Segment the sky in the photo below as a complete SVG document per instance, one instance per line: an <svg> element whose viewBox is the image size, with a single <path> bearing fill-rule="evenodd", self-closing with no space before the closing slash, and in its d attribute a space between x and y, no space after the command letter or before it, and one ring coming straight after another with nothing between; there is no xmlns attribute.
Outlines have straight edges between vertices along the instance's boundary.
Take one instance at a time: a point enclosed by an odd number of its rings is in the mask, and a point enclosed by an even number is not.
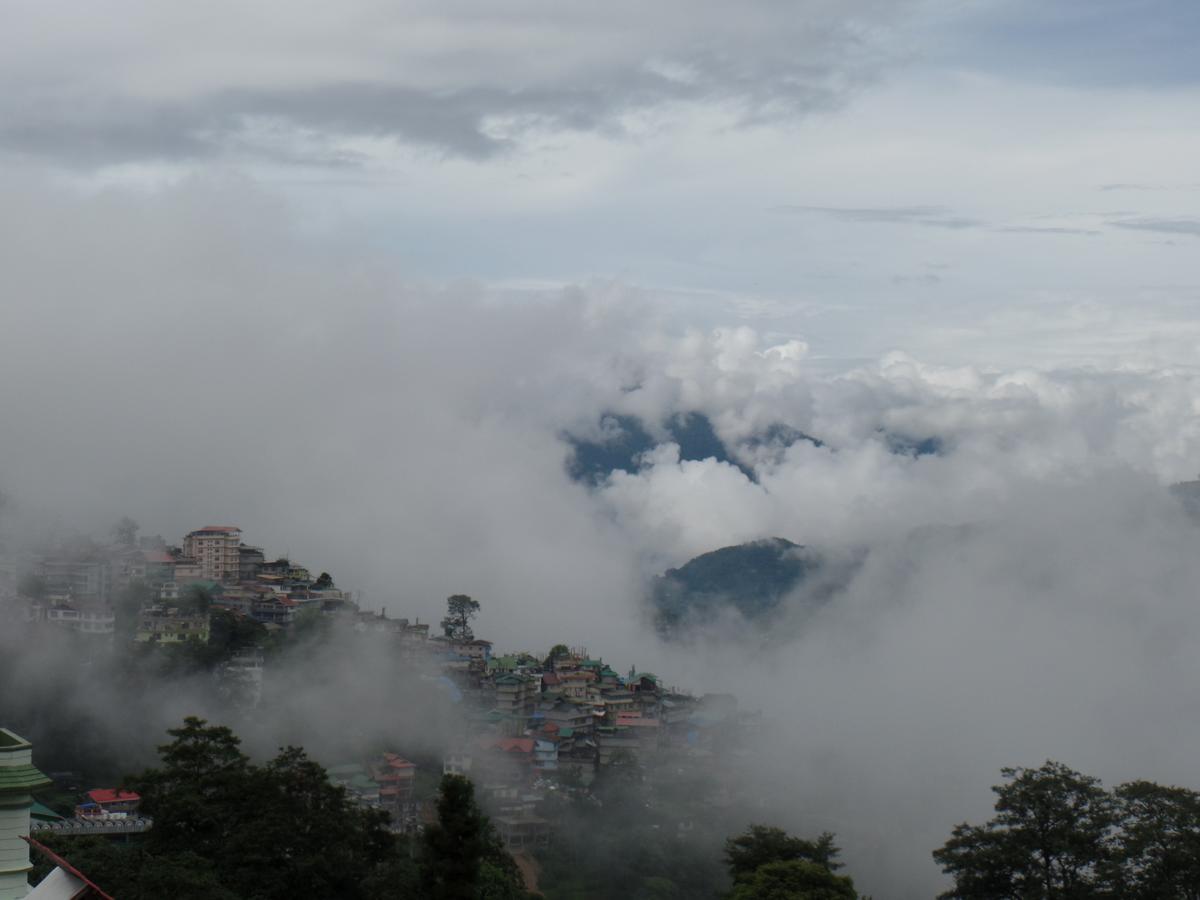
<svg viewBox="0 0 1200 900"><path fill-rule="evenodd" d="M188 12L126 0L70 9L8 1L0 76L8 87L0 108L0 148L7 170L91 191L103 186L149 190L216 173L246 177L290 207L290 226L368 260L385 259L412 278L480 280L494 286L541 287L613 279L681 299L686 321L715 324L730 307L776 333L804 336L821 357L872 357L892 349L933 353L938 361L1030 362L1187 359L1194 335L1186 318L1196 288L1198 71L1191 51L1198 13L1184 0L888 2L719 3L511 4L501 13L477 3L213 4ZM1106 322L1137 309L1139 322Z"/></svg>
<svg viewBox="0 0 1200 900"><path fill-rule="evenodd" d="M445 595L468 592L482 602L479 630L506 647L579 643L699 689L741 692L785 726L775 773L795 788L798 827L844 833L850 870L878 896L928 896L941 884L928 854L959 820L982 818L999 768L1058 758L1108 779L1146 777L1200 786L1188 747L1193 716L1194 530L1162 488L1200 473L1200 171L1200 11L1182 0L717 2L488 3L211 3L188 9L132 0L63 5L0 1L0 482L9 547L78 530L99 534L123 514L173 541L202 524L240 524L248 542L294 556L392 614L437 618ZM869 548L868 562L838 607L768 654L718 641L699 653L659 645L639 606L646 578L708 549L771 535L835 551ZM661 442L638 469L587 487L568 479L566 433L597 436L605 412L640 416ZM700 410L757 477L717 460L683 460L659 427L664 416ZM753 439L781 422L823 441L765 449ZM944 452L915 458L889 449L887 435L939 439Z"/></svg>

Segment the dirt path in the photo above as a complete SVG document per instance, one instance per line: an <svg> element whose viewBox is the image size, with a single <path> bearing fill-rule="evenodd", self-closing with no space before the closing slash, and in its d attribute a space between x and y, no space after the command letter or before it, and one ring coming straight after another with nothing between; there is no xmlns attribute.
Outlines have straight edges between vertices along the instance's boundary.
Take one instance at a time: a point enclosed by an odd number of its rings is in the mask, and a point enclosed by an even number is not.
<svg viewBox="0 0 1200 900"><path fill-rule="evenodd" d="M538 883L539 867L535 859L531 856L524 853L513 854L514 860L518 867L526 890L532 892L538 892Z"/></svg>

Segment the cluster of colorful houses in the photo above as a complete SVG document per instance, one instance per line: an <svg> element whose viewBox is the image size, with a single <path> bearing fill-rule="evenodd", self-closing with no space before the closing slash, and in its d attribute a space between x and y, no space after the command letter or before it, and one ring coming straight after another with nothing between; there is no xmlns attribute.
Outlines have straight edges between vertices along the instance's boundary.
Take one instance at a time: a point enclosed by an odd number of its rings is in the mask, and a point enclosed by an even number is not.
<svg viewBox="0 0 1200 900"><path fill-rule="evenodd" d="M732 695L696 696L666 687L655 674L631 669L624 676L584 649L559 647L543 660L527 653L492 656L490 642L472 638L464 641L429 641L444 646L440 657L444 675L459 687L466 726L462 739L443 755L443 773L469 776L507 844L515 851L542 845L552 837L553 821L542 816L548 796L587 792L594 779L610 766L648 771L665 762L717 770L725 742L743 717Z"/></svg>
<svg viewBox="0 0 1200 900"><path fill-rule="evenodd" d="M431 636L429 624L362 610L324 574L314 580L309 571L283 557L269 562L261 549L243 544L241 530L232 526L208 526L189 533L180 546L123 544L42 559L36 570L38 590L16 597L26 619L51 623L97 637L116 633L113 599L136 579L153 594L138 614L133 641L163 644L208 640L210 609L223 608L272 629L289 629L306 611L334 618L350 630L393 642L398 655L446 688L445 695L460 710L461 732L441 759L442 773L470 776L505 840L516 850L548 841L552 826L538 814L549 792L586 791L598 773L611 766L648 767L668 757L719 766L717 746L741 715L732 696L695 696L666 687L653 673L631 669L624 675L583 649L558 646L545 659L526 653L495 655L491 643L469 634ZM433 814L431 805L422 806L415 790L417 765L393 752L380 757L332 766L330 776L363 804L387 809L398 830L412 830ZM224 664L233 681L248 687L248 703L256 703L262 694L262 654L244 651ZM212 602L208 609L190 608L182 602L198 586ZM91 799L106 815L112 805Z"/></svg>
<svg viewBox="0 0 1200 900"><path fill-rule="evenodd" d="M287 628L307 609L327 613L355 609L348 594L336 588L328 574L314 578L307 569L283 556L269 561L261 548L243 543L241 530L233 526L207 526L187 534L179 546L170 546L157 537L108 545L80 542L34 561L25 577L0 586L8 610L31 622L46 622L90 636L111 637L118 633L119 603L132 583L141 584L143 599L128 637L136 642L165 644L208 640L210 613L193 599L197 590L214 603L273 628Z"/></svg>
<svg viewBox="0 0 1200 900"><path fill-rule="evenodd" d="M660 761L719 769L723 739L737 731L742 715L731 695L695 696L665 687L655 674L631 670L624 676L583 649L558 648L544 660L527 653L493 656L490 642L472 637L459 641L436 637L424 639L423 660L439 669L436 676L455 687L451 695L461 711L462 732L441 756L441 773L468 776L506 844L515 852L544 846L553 838L554 820L545 814L547 799L588 793L589 787L606 768L619 766L651 771ZM417 765L391 752L373 760L332 766L329 775L363 804L388 809L398 831L413 831L435 815L430 797L421 798L414 789ZM387 620L399 646L411 647L414 640L400 621L377 618L377 624Z"/></svg>

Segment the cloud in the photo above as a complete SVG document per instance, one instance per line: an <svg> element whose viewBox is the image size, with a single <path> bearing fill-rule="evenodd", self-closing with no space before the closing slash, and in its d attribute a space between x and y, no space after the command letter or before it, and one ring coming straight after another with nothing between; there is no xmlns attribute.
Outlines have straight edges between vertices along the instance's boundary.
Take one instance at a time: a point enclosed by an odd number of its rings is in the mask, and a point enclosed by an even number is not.
<svg viewBox="0 0 1200 900"><path fill-rule="evenodd" d="M941 284L943 280L939 275L932 273L923 273L916 275L895 275L890 279L892 284L899 286L919 286L932 287Z"/></svg>
<svg viewBox="0 0 1200 900"><path fill-rule="evenodd" d="M913 206L862 208L795 205L782 205L773 208L775 212L790 213L811 213L825 215L842 221L862 223L910 224L926 227L943 228L956 230L981 226L985 223L978 220L957 215L940 206Z"/></svg>
<svg viewBox="0 0 1200 900"><path fill-rule="evenodd" d="M1168 184L1128 183L1113 183L1103 185L1098 189L1103 192L1128 191L1164 191L1173 192L1200 189L1200 184L1190 183Z"/></svg>
<svg viewBox="0 0 1200 900"><path fill-rule="evenodd" d="M958 214L941 206L908 206L865 208L794 205L782 205L773 208L774 212L824 215L844 222L876 224L900 224L954 230L986 228L1002 233L1094 236L1103 233L1095 229L1066 226L1032 225L993 225L983 220Z"/></svg>
<svg viewBox="0 0 1200 900"><path fill-rule="evenodd" d="M1189 729L1195 676L1195 533L1160 488L1200 468L1199 372L1193 365L1128 361L1168 333L1195 349L1190 303L1179 302L1178 319L1082 304L1016 306L974 322L973 351L998 334L1005 348L1041 340L1062 358L1080 342L1108 342L1121 366L944 365L899 351L852 364L817 356L819 333L771 334L730 313L721 327L683 326L668 300L618 280L512 294L478 282L413 282L381 255L368 259L298 231L289 207L244 179L194 179L170 190L81 193L8 178L0 211L0 266L6 274L5 351L0 357L0 486L12 497L2 522L8 546L75 529L99 532L124 513L172 539L207 521L232 521L271 552L287 552L393 614L436 618L450 593L467 592L482 602L478 631L507 649L585 643L622 670L635 662L694 690L733 691L775 723L754 770L775 780L773 818L801 831L838 830L857 881L876 895L930 897L941 883L927 855L957 821L981 815L999 765L1036 764L1050 754L1109 779L1142 776L1200 785ZM845 599L771 654L721 639L699 651L660 646L639 601L647 577L717 547L770 535L835 550L868 548L867 562ZM715 459L684 460L663 432L640 470L586 488L567 477L564 432L598 428L602 412L636 415L648 423L697 410L757 477ZM917 456L892 453L888 436L939 440L944 452ZM754 449L771 425L784 425L820 440Z"/></svg>
<svg viewBox="0 0 1200 900"><path fill-rule="evenodd" d="M1119 228L1142 231L1147 231L1171 234L1200 235L1200 218L1182 217L1173 218L1163 217L1145 217L1114 220L1108 223Z"/></svg>
<svg viewBox="0 0 1200 900"><path fill-rule="evenodd" d="M312 2L290 6L284 19L230 3L217 3L202 18L187 11L166 12L138 0L124 0L98 13L56 19L31 4L13 17L0 42L7 91L0 108L0 147L75 167L157 160L276 157L283 143L304 162L321 164L372 141L396 142L475 159L498 154L526 132L599 129L620 133L631 117L679 104L725 105L743 122L785 119L840 105L857 85L872 78L889 56L884 34L905 6L870 0L842 3L813 0L782 10L767 0L744 5L735 14L720 3L609 4L591 12L533 0L498 14L486 4L470 3L453 8L420 2L397 5L365 0L342 5L336 17Z"/></svg>
<svg viewBox="0 0 1200 900"><path fill-rule="evenodd" d="M1009 233L1036 234L1065 235L1094 236L1101 234L1100 230L1059 226L1023 226L1018 225L998 227L997 231Z"/></svg>

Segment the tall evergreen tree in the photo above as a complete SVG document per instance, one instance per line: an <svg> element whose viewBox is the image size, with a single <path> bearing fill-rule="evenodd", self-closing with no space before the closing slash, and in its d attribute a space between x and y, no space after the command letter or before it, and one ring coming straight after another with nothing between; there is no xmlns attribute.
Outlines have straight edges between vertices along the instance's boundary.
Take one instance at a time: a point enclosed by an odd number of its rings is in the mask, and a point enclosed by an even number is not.
<svg viewBox="0 0 1200 900"><path fill-rule="evenodd" d="M448 775L442 779L438 804L438 822L427 827L423 836L423 851L421 863L421 881L424 894L431 900L473 900L480 877L480 867L486 846L484 817L476 805L472 782L460 776Z"/></svg>
<svg viewBox="0 0 1200 900"><path fill-rule="evenodd" d="M446 775L442 779L438 804L438 822L426 828L423 835L420 869L421 896L430 900L523 900L526 896L519 871L494 828L477 806L472 783L462 776Z"/></svg>

